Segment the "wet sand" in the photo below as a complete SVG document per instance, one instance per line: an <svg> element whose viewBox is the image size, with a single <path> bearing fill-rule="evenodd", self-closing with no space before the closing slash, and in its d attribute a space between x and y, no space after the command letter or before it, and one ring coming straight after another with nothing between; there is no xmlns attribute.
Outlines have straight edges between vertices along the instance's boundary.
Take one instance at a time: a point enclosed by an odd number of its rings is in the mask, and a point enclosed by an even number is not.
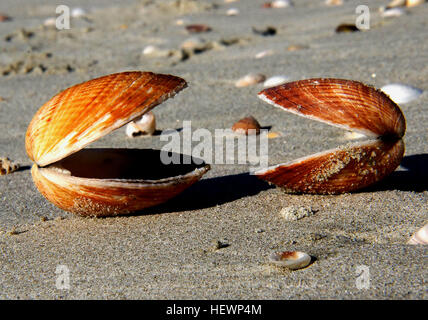
<svg viewBox="0 0 428 320"><path fill-rule="evenodd" d="M357 1L345 1L344 6L328 7L321 1L296 1L293 7L281 9L261 9L263 2L243 0L228 4L221 1L137 1L63 1L72 8L81 7L88 13L84 18L72 18L70 31L43 26L45 19L55 16L56 2L38 0L29 5L24 1L9 0L0 2L0 11L12 17L12 21L0 22L0 98L0 157L7 157L21 164L21 170L0 177L0 299L380 299L426 299L426 248L406 244L410 236L426 222L428 217L427 168L428 43L426 39L428 3L408 10L407 14L396 18L383 19L377 9L388 1L370 1L371 29L363 32L334 33L338 24L355 22ZM262 84L237 89L233 82L250 72L261 73L267 76L286 75L291 81L315 77L333 77L359 80L377 87L397 82L413 85L425 91L419 98L401 106L407 122L405 157L397 171L378 184L355 193L339 195L291 195L248 174L250 165L214 164L202 180L168 203L130 216L98 219L79 217L60 210L44 199L33 184L24 144L26 128L38 108L60 90L95 77L127 70L139 70L173 74L187 79L189 87L154 109L159 130L183 128L183 121L192 120L192 128L221 129L231 127L235 121L250 115L280 136L269 140L269 164L273 165L344 144L344 131L281 111L256 98ZM163 148L159 136L129 139L122 128L95 142L90 147ZM305 269L290 271L269 265L268 257L273 251L303 250L313 257L313 263ZM316 213L296 221L285 220L280 209L291 206L310 208ZM182 42L193 37L199 38L203 48L199 53L183 54L179 48ZM57 265L67 265L70 278L70 289L57 289ZM176 22L180 18L185 24L204 23L213 29L208 33L190 34ZM361 266L368 267L369 288L359 288ZM160 52L154 56L143 55L142 50L149 45L156 45ZM276 35L263 36L252 31L269 27L276 28ZM274 50L274 55L255 60L255 54L267 49ZM226 12L231 6L240 9L240 15L227 17ZM290 45L299 45L301 50L287 51ZM229 244L218 249L217 241Z"/></svg>

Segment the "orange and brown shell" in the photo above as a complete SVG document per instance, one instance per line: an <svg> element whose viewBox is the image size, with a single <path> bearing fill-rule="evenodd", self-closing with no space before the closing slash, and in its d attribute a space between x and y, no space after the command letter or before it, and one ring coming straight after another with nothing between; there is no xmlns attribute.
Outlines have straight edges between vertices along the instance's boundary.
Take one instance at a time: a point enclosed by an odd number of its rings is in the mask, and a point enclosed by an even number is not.
<svg viewBox="0 0 428 320"><path fill-rule="evenodd" d="M288 192L326 194L332 194L348 192L368 186L382 179L397 168L404 154L404 144L402 140L406 126L404 116L399 107L385 94L379 90L356 81L337 79L324 79L320 78L297 81L266 89L260 92L258 96L268 103L295 114L335 126L361 133L370 138L368 141L355 143L315 154L286 163L273 166L255 173L258 177L283 188Z"/></svg>
<svg viewBox="0 0 428 320"><path fill-rule="evenodd" d="M122 214L133 212L164 202L182 191L201 178L209 169L209 165L191 166L170 166L161 164L159 153L151 150L103 149L82 149L87 145L142 115L186 87L186 81L178 77L147 72L123 72L98 78L73 86L56 95L41 107L34 116L27 130L25 144L28 155L35 163L32 169L33 180L41 193L50 201L62 209L82 215L103 216Z"/></svg>

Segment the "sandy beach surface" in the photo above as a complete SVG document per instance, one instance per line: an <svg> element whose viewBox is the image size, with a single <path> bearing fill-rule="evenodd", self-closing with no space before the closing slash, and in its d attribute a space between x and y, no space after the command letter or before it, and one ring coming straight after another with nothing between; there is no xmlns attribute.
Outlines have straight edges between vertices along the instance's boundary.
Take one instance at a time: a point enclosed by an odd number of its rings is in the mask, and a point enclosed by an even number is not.
<svg viewBox="0 0 428 320"><path fill-rule="evenodd" d="M20 170L0 177L0 298L5 299L427 299L427 251L425 247L406 244L410 236L428 221L428 130L428 3L407 10L399 17L383 18L378 9L388 1L368 1L371 15L370 30L336 34L335 29L340 23L355 23L355 9L362 1L346 1L340 6L326 6L323 0L296 0L291 8L262 8L264 1L244 0L227 3L223 1L164 1L62 0L71 9L81 7L87 14L72 18L70 30L58 30L44 21L56 16L57 0L1 0L0 12L12 18L0 24L0 157L8 157L22 166ZM263 84L237 88L233 83L247 73L260 73L267 76L284 75L291 81L317 77L331 77L357 80L378 87L391 83L404 83L425 90L418 98L401 106L407 122L405 157L397 170L378 184L357 192L338 195L291 195L248 174L250 164L214 164L202 180L169 202L130 216L107 218L82 218L55 207L38 192L31 178L31 161L25 153L25 131L38 108L56 94L70 86L99 76L127 70L138 70L172 74L186 79L189 87L155 109L158 130L183 128L183 121L192 120L192 128L218 129L231 127L235 121L250 115L279 137L269 140L269 164L276 164L345 144L344 130L299 117L273 107L257 98ZM89 147L162 148L165 143L157 136L129 139L123 127L93 143ZM268 258L274 251L299 250L312 255L313 261L307 268L291 271L271 265ZM286 220L280 210L291 207L306 208L313 214L296 221ZM212 27L210 32L189 34L184 25L201 23ZM191 38L199 44L196 49L184 54L179 45ZM58 287L58 278L64 275L64 265L68 272L69 288ZM153 54L145 55L141 52L150 44L157 48ZM256 60L255 55L264 50L271 50L271 54ZM231 17L226 14L228 8L238 8L239 14ZM277 31L274 35L263 35L269 26Z"/></svg>

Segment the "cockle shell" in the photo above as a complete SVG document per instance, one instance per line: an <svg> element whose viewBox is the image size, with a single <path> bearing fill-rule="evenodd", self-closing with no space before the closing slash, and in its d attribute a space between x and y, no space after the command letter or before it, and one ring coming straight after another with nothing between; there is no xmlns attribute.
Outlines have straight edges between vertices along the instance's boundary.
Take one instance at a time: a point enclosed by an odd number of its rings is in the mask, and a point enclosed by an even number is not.
<svg viewBox="0 0 428 320"><path fill-rule="evenodd" d="M307 253L299 251L286 251L282 252L273 253L269 258L270 262L278 266L286 267L292 270L295 270L303 268L309 265L311 261L311 257Z"/></svg>
<svg viewBox="0 0 428 320"><path fill-rule="evenodd" d="M414 234L413 234L411 238L409 239L408 244L420 244L424 245L428 244L428 224L427 224L421 228Z"/></svg>
<svg viewBox="0 0 428 320"><path fill-rule="evenodd" d="M389 96L394 102L399 103L407 103L412 101L416 99L421 95L423 91L421 89L408 85L397 83L392 83L381 87L381 90Z"/></svg>
<svg viewBox="0 0 428 320"><path fill-rule="evenodd" d="M186 87L186 82L178 77L147 72L124 72L109 75L82 83L69 88L56 95L39 109L28 127L25 141L27 153L35 163L32 168L33 179L40 192L50 201L62 209L82 215L95 216L105 216L129 213L164 202L177 194L201 178L209 169L209 165L165 165L161 163L160 152L155 150L101 149L82 149L87 145L145 113Z"/></svg>
<svg viewBox="0 0 428 320"><path fill-rule="evenodd" d="M286 163L273 166L255 173L258 177L281 187L288 192L327 194L345 193L365 187L382 179L396 169L400 163L404 153L404 144L402 138L405 132L405 119L399 107L381 91L356 81L337 79L309 79L289 83L261 91L258 97L268 103L295 114L345 129L363 134L371 139L367 141L363 141L318 153Z"/></svg>

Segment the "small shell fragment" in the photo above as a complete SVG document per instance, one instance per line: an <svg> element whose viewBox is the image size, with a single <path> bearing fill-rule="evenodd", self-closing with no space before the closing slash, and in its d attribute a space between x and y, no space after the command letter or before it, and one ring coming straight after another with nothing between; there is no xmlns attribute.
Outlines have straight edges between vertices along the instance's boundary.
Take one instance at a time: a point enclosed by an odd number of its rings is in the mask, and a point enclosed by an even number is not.
<svg viewBox="0 0 428 320"><path fill-rule="evenodd" d="M343 5L343 0L326 0L325 3L326 5L331 6L336 6Z"/></svg>
<svg viewBox="0 0 428 320"><path fill-rule="evenodd" d="M208 25L202 24L191 24L186 26L186 30L190 33L199 33L208 32L212 30Z"/></svg>
<svg viewBox="0 0 428 320"><path fill-rule="evenodd" d="M422 93L424 91L420 89L412 86L399 83L391 83L393 84L389 84L382 87L381 90L389 96L395 103L399 104L403 103L407 103L414 100L419 97Z"/></svg>
<svg viewBox="0 0 428 320"><path fill-rule="evenodd" d="M85 10L82 8L78 7L71 9L71 16L74 18L79 18L83 17L87 14Z"/></svg>
<svg viewBox="0 0 428 320"><path fill-rule="evenodd" d="M236 81L235 86L238 87L244 87L257 84L263 82L266 78L266 76L262 74L254 73L250 73L241 78Z"/></svg>
<svg viewBox="0 0 428 320"><path fill-rule="evenodd" d="M151 134L152 136L156 129L156 122L154 114L151 111L143 115L134 121L132 121L127 125L126 129L126 133L130 138L143 135L147 136Z"/></svg>
<svg viewBox="0 0 428 320"><path fill-rule="evenodd" d="M47 27L51 27L56 25L56 18L52 17L45 19L43 23L44 26Z"/></svg>
<svg viewBox="0 0 428 320"><path fill-rule="evenodd" d="M420 244L424 245L428 244L428 224L427 224L420 229L412 236L408 242L408 244L413 244L415 245Z"/></svg>
<svg viewBox="0 0 428 320"><path fill-rule="evenodd" d="M426 1L424 0L407 0L406 2L406 6L408 7L412 7L417 6L424 3Z"/></svg>
<svg viewBox="0 0 428 320"><path fill-rule="evenodd" d="M387 8L392 8L396 7L405 6L406 4L406 0L392 0L387 6Z"/></svg>
<svg viewBox="0 0 428 320"><path fill-rule="evenodd" d="M256 54L255 57L256 59L260 59L265 57L270 56L274 54L274 51L272 50L265 50L263 51L262 51Z"/></svg>
<svg viewBox="0 0 428 320"><path fill-rule="evenodd" d="M391 8L387 9L381 10L381 16L385 18L396 17L398 17L406 13L406 11L402 8Z"/></svg>
<svg viewBox="0 0 428 320"><path fill-rule="evenodd" d="M300 269L305 267L309 265L311 261L311 256L306 253L299 251L285 251L283 252L277 252L272 254L269 258L270 262L278 266L286 267L292 270Z"/></svg>
<svg viewBox="0 0 428 320"><path fill-rule="evenodd" d="M235 123L232 127L232 130L237 133L242 134L248 135L253 133L258 134L260 133L260 125L257 120L254 117L251 116L244 118Z"/></svg>
<svg viewBox="0 0 428 320"><path fill-rule="evenodd" d="M4 14L0 13L0 22L6 22L12 20L11 17L8 16Z"/></svg>
<svg viewBox="0 0 428 320"><path fill-rule="evenodd" d="M226 13L227 16L235 16L239 15L240 12L239 11L237 8L231 8L227 10Z"/></svg>
<svg viewBox="0 0 428 320"><path fill-rule="evenodd" d="M11 173L15 171L20 167L19 164L13 163L9 158L5 157L0 157L0 175L5 175Z"/></svg>
<svg viewBox="0 0 428 320"><path fill-rule="evenodd" d="M288 77L279 75L280 76L274 76L269 78L264 81L263 86L266 88L274 87L285 83L289 81L289 79Z"/></svg>
<svg viewBox="0 0 428 320"><path fill-rule="evenodd" d="M292 2L289 0L277 0L270 2L266 2L263 6L263 7L268 8L285 8L291 6L292 6Z"/></svg>

